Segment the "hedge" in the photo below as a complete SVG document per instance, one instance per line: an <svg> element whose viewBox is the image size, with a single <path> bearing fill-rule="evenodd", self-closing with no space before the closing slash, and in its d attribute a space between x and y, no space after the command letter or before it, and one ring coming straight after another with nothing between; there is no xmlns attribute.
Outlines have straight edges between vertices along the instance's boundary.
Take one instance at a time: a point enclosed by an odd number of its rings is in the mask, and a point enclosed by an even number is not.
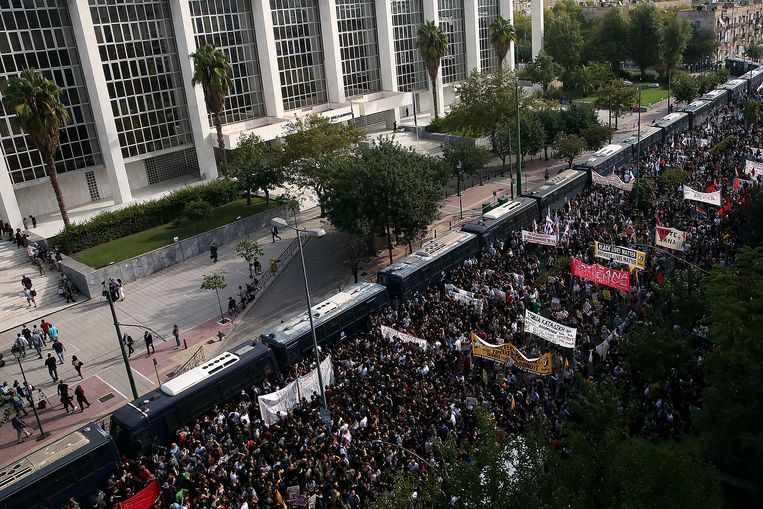
<svg viewBox="0 0 763 509"><path fill-rule="evenodd" d="M709 150L709 153L714 154L718 152L722 151L728 148L731 143L735 140L735 135L729 135Z"/></svg>
<svg viewBox="0 0 763 509"><path fill-rule="evenodd" d="M203 201L215 207L234 201L238 196L238 190L234 181L222 179L208 183L180 188L159 199L131 205L121 209L103 212L83 223L72 224L52 239L52 244L66 254L72 254L97 245L170 222L181 215L186 205L192 201Z"/></svg>

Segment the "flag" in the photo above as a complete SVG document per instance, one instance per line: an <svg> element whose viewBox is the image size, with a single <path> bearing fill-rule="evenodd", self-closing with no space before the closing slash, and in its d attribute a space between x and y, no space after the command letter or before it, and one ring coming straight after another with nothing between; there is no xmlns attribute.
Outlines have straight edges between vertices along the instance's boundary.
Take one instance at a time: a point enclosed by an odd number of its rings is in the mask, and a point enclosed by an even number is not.
<svg viewBox="0 0 763 509"><path fill-rule="evenodd" d="M741 184L740 180L737 175L734 179L733 184L733 189L736 190L741 186Z"/></svg>
<svg viewBox="0 0 763 509"><path fill-rule="evenodd" d="M512 394L511 398L511 403L510 410L513 411L516 409L516 404L515 399L513 394Z"/></svg>
<svg viewBox="0 0 763 509"><path fill-rule="evenodd" d="M661 219L660 221L659 215L659 211L655 211L655 218L659 226L662 226Z"/></svg>
<svg viewBox="0 0 763 509"><path fill-rule="evenodd" d="M567 358L565 358L564 361L564 369L568 369L569 367L569 363Z"/></svg>
<svg viewBox="0 0 763 509"><path fill-rule="evenodd" d="M706 189L706 193L712 193L716 191L715 182L711 183Z"/></svg>
<svg viewBox="0 0 763 509"><path fill-rule="evenodd" d="M704 207L702 205L696 204L695 204L692 209L692 215L699 218L704 220L708 219L708 214Z"/></svg>
<svg viewBox="0 0 763 509"><path fill-rule="evenodd" d="M275 497L276 499L276 504L284 509L288 509L287 505L284 501L282 495L281 495L279 490L277 488Z"/></svg>
<svg viewBox="0 0 763 509"><path fill-rule="evenodd" d="M158 481L154 480L144 488L133 496L126 500L115 505L115 509L147 509L154 506L154 503L160 495L160 489Z"/></svg>

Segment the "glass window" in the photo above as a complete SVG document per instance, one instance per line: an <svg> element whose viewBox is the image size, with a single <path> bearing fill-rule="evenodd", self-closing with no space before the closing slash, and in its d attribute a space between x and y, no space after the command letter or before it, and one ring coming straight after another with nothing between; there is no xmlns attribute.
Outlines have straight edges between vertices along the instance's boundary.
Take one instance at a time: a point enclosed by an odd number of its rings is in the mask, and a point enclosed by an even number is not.
<svg viewBox="0 0 763 509"><path fill-rule="evenodd" d="M424 22L423 8L420 0L392 0L392 14L396 71L397 71L398 90L404 92L427 89L428 80L426 71L417 46L417 33L419 28Z"/></svg>
<svg viewBox="0 0 763 509"><path fill-rule="evenodd" d="M376 24L376 18L373 0L336 0L336 4L341 58L344 83L345 94L348 98L381 90Z"/></svg>
<svg viewBox="0 0 763 509"><path fill-rule="evenodd" d="M499 15L499 7L498 0L478 0L478 16L479 32L480 54L480 65L482 71L492 72L497 70L498 59L490 42L489 28L492 23Z"/></svg>
<svg viewBox="0 0 763 509"><path fill-rule="evenodd" d="M439 12L439 23L440 27L448 37L449 45L448 54L441 60L442 78L444 84L460 81L466 79L465 58L464 9L463 0L438 0Z"/></svg>

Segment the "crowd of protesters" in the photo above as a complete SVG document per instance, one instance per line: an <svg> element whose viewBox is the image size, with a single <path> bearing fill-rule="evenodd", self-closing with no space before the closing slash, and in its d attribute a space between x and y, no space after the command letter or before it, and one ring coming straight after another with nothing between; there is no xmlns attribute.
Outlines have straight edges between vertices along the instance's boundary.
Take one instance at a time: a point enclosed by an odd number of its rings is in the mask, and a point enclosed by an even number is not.
<svg viewBox="0 0 763 509"><path fill-rule="evenodd" d="M459 445L476 437L475 408L482 405L492 413L498 426L510 434L521 433L535 417L545 416L554 442L563 448L565 427L573 412L567 397L577 384L576 373L594 381L606 374L633 386L642 416L634 431L650 436L668 436L685 430L702 386L701 356L690 376L682 379L673 371L666 380L634 380L625 364L621 347L633 327L647 319L657 284L689 267L682 259L701 268L734 263L741 229L738 207L756 183L739 181L745 159L760 159L761 134L742 119L739 109L729 108L692 133L682 134L645 153L640 166L620 169L625 180L631 175L656 181L666 168L682 168L690 174L687 184L697 191L722 190L723 204L699 209L676 189L659 189L654 207L636 206L627 192L610 187L593 186L535 225L536 230L557 233L558 247L544 247L523 243L519 233L465 262L420 294L390 306L371 317L366 331L322 353L331 353L336 382L326 390L332 422L322 423L317 396L266 428L259 414L256 396L276 390L315 366L305 361L249 390L179 431L171 444L155 444L152 452L135 459L124 459L120 469L92 499L94 506L109 507L132 496L156 478L161 488L157 508L177 509L278 507L291 497L320 508L358 508L391 491L396 473L407 471L423 477L438 467L437 444L453 436ZM624 292L573 277L557 263L572 256L586 263L608 264L592 255L594 240L647 251L647 268L631 275L631 291ZM472 333L493 344L512 343L531 359L549 351L554 352L553 374L541 377L470 356ZM577 343L573 353L523 331L526 308L577 330ZM688 232L688 239L676 258L652 247L657 224ZM381 324L426 341L428 349L380 333ZM454 288L465 291L483 304L464 304L449 295ZM725 149L712 153L709 148L733 133L736 140Z"/></svg>

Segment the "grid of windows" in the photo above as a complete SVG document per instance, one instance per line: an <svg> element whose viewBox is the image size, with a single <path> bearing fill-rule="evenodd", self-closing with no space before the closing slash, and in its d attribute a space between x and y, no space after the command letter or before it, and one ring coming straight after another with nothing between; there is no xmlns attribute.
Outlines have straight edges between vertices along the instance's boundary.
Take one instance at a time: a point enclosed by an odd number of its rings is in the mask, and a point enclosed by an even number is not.
<svg viewBox="0 0 763 509"><path fill-rule="evenodd" d="M426 89L428 81L426 70L417 47L417 33L420 26L424 24L423 6L421 0L392 0L392 13L394 45L398 90L404 92Z"/></svg>
<svg viewBox="0 0 763 509"><path fill-rule="evenodd" d="M441 63L443 84L445 84L466 79L465 58L464 7L463 0L438 0L439 23L440 27L448 37L449 46L447 55L443 58Z"/></svg>
<svg viewBox="0 0 763 509"><path fill-rule="evenodd" d="M270 3L283 101L285 111L327 102L323 48L322 44L318 0L270 0Z"/></svg>
<svg viewBox="0 0 763 509"><path fill-rule="evenodd" d="M220 120L224 124L244 121L265 115L262 85L253 24L251 0L190 0L190 7L192 22L194 29L196 47L211 44L225 53L231 62L233 82ZM210 114L210 127L212 122Z"/></svg>
<svg viewBox="0 0 763 509"><path fill-rule="evenodd" d="M374 0L336 0L336 5L340 47L345 94L348 98L380 90L380 66L378 52Z"/></svg>
<svg viewBox="0 0 763 509"><path fill-rule="evenodd" d="M102 161L92 114L65 0L50 0L45 2L14 2L0 1L0 85L27 68L37 69L45 76L57 83L62 90L61 98L72 118L60 131L60 148L56 156L56 169L60 173L100 165ZM22 183L45 177L46 173L39 152L32 147L15 119L15 112L3 104L0 108L0 133L8 169L13 183Z"/></svg>
<svg viewBox="0 0 763 509"><path fill-rule="evenodd" d="M168 0L89 0L91 13L123 156L131 157L192 143L192 137Z"/></svg>
<svg viewBox="0 0 763 509"><path fill-rule="evenodd" d="M498 59L490 41L490 32L489 28L492 23L499 15L499 5L498 0L478 0L478 14L479 32L480 54L480 64L482 72L492 72L498 69Z"/></svg>

